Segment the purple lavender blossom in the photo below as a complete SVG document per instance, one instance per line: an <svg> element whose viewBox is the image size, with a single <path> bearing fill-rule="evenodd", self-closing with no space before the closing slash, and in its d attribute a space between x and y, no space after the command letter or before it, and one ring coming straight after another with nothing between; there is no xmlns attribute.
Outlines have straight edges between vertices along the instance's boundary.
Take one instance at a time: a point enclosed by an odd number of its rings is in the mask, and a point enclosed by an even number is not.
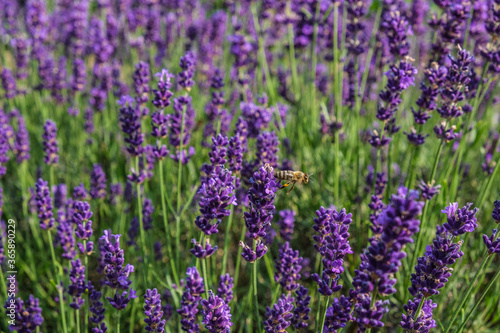
<svg viewBox="0 0 500 333"><path fill-rule="evenodd" d="M135 71L133 77L134 84L134 88L136 93L136 100L137 104L142 105L148 102L149 84L150 79L149 76L149 65L142 61L135 65Z"/></svg>
<svg viewBox="0 0 500 333"><path fill-rule="evenodd" d="M58 143L56 138L57 128L55 122L49 119L46 122L44 126L43 143L44 151L45 153L44 162L49 165L54 165L58 163L59 158L58 151L59 153Z"/></svg>
<svg viewBox="0 0 500 333"><path fill-rule="evenodd" d="M272 118L272 113L268 108L251 103L243 103L243 101L240 105L241 112L243 117L248 125L248 137L252 138L256 138L263 129L267 128Z"/></svg>
<svg viewBox="0 0 500 333"><path fill-rule="evenodd" d="M213 248L209 243L209 239L206 239L204 242L200 243L195 240L197 239L192 239L192 243L194 244L194 248L190 250L193 255L198 258L201 259L207 258L216 252L218 248L217 246L213 246Z"/></svg>
<svg viewBox="0 0 500 333"><path fill-rule="evenodd" d="M336 297L333 299L332 304L327 310L325 319L324 332L336 332L340 329L345 327L348 321L353 320L350 312L352 306L348 297L341 295L340 299Z"/></svg>
<svg viewBox="0 0 500 333"><path fill-rule="evenodd" d="M245 223L250 238L256 240L257 244L254 251L248 246L242 245L240 241L240 246L244 247L242 255L245 260L252 262L261 258L267 251L267 247L259 239L266 236L266 229L272 220L274 207L273 203L278 187L277 182L273 175L273 169L270 165L266 164L253 174L253 177L250 179L251 187L248 192L250 204L250 210L244 213Z"/></svg>
<svg viewBox="0 0 500 333"><path fill-rule="evenodd" d="M4 68L0 74L0 78L2 83L2 86L5 93L4 97L7 99L11 99L15 97L16 96L18 92L15 78L14 78L12 73L9 69L5 68Z"/></svg>
<svg viewBox="0 0 500 333"><path fill-rule="evenodd" d="M67 194L67 189L66 184L62 184L53 185L52 188L52 192L54 199L54 205L55 209L58 209L62 207L66 204Z"/></svg>
<svg viewBox="0 0 500 333"><path fill-rule="evenodd" d="M93 215L88 202L83 202L79 201L74 204L73 210L72 221L76 226L75 234L78 238L84 241L88 241L93 234L92 223L91 219ZM78 243L79 252L89 255L93 252L93 242L91 241L86 244L85 249L82 243Z"/></svg>
<svg viewBox="0 0 500 333"><path fill-rule="evenodd" d="M228 156L229 164L229 170L234 173L240 173L242 169L243 156L248 149L248 126L245 120L240 117L237 122L235 131L229 142Z"/></svg>
<svg viewBox="0 0 500 333"><path fill-rule="evenodd" d="M435 181L433 179L430 183L426 183L422 180L418 187L421 191L422 197L426 200L430 200L436 195L440 192L441 185L434 185Z"/></svg>
<svg viewBox="0 0 500 333"><path fill-rule="evenodd" d="M151 332L163 333L166 321L167 320L163 319L162 320L163 314L160 295L155 287L153 290L147 289L144 299L145 304L144 307L144 314L148 317L144 321L147 325L145 329L146 331Z"/></svg>
<svg viewBox="0 0 500 333"><path fill-rule="evenodd" d="M412 332L425 333L430 332L430 329L436 327L435 320L432 319L432 313L433 309L437 307L437 304L432 302L433 301L429 299L425 300L425 301L416 320L414 320L416 312L418 308L421 301L421 295L413 300L409 300L403 307L406 313L402 315L401 326L406 332Z"/></svg>
<svg viewBox="0 0 500 333"><path fill-rule="evenodd" d="M84 294L86 289L85 280L85 266L82 265L80 259L76 259L71 261L71 269L69 274L70 282L68 289L68 293L72 296L73 300L70 304L71 308L79 310L83 305L85 301L81 294Z"/></svg>
<svg viewBox="0 0 500 333"><path fill-rule="evenodd" d="M288 327L290 326L292 318L294 317L293 311L294 305L293 307L294 297L282 295L273 306L273 308L267 307L266 312L266 319L264 322L265 333L281 332L285 332Z"/></svg>
<svg viewBox="0 0 500 333"><path fill-rule="evenodd" d="M123 188L121 183L115 183L110 185L109 197L109 201L112 206L116 205L118 197L124 196L123 195Z"/></svg>
<svg viewBox="0 0 500 333"><path fill-rule="evenodd" d="M202 313L203 317L203 321L202 321L206 328L210 333L230 333L230 327L232 326L230 308L227 302L226 303L223 299L216 295L210 290L208 299L202 299L201 304L203 308Z"/></svg>
<svg viewBox="0 0 500 333"><path fill-rule="evenodd" d="M226 304L229 304L233 298L234 279L228 273L225 274L220 276L220 281L217 290L217 296L221 298L225 301Z"/></svg>
<svg viewBox="0 0 500 333"><path fill-rule="evenodd" d="M180 66L182 70L178 75L178 84L189 92L194 84L193 80L196 62L194 56L192 52L188 51L180 60Z"/></svg>
<svg viewBox="0 0 500 333"><path fill-rule="evenodd" d="M498 230L497 229L493 229L492 234L489 238L487 235L483 234L483 241L485 244L487 248L490 255L493 254L500 254L500 240L499 238L498 240L496 235Z"/></svg>
<svg viewBox="0 0 500 333"><path fill-rule="evenodd" d="M23 116L17 113L16 116L18 126L17 130L15 134L15 139L14 144L12 148L13 153L17 156L17 163L20 164L24 161L28 161L31 157L30 152L30 140L28 131Z"/></svg>
<svg viewBox="0 0 500 333"><path fill-rule="evenodd" d="M104 316L105 309L103 304L100 300L102 296L102 293L92 288L92 291L90 292L89 299L90 306L89 309L91 316L89 316L89 321L95 325L92 329L92 333L105 333L107 330L107 328L104 321L105 315Z"/></svg>
<svg viewBox="0 0 500 333"><path fill-rule="evenodd" d="M52 203L49 189L48 182L44 181L43 179L39 178L36 184L36 203L38 215L40 222L40 227L44 230L48 229L49 231L54 225L54 219Z"/></svg>
<svg viewBox="0 0 500 333"><path fill-rule="evenodd" d="M120 108L120 116L119 120L121 125L122 130L126 136L125 141L127 144L127 151L133 156L140 156L143 150L142 144L144 140L144 136L141 131L141 113L139 108L133 106L134 100L129 96L122 96L118 103L121 107Z"/></svg>
<svg viewBox="0 0 500 333"><path fill-rule="evenodd" d="M91 181L90 190L90 195L92 199L104 199L106 196L106 176L102 167L98 164L94 164L93 169L91 176L90 183Z"/></svg>
<svg viewBox="0 0 500 333"><path fill-rule="evenodd" d="M88 193L83 183L81 183L81 184L75 187L73 191L73 198L78 201L84 201L88 199Z"/></svg>
<svg viewBox="0 0 500 333"><path fill-rule="evenodd" d="M308 289L301 285L296 291L295 308L294 306L292 322L295 328L298 329L303 328L308 326L307 322L310 318L309 314L311 310L309 305L311 298L308 294Z"/></svg>
<svg viewBox="0 0 500 333"><path fill-rule="evenodd" d="M205 291L203 283L203 279L195 267L189 267L186 272L185 289L182 295L180 308L176 310L182 318L181 323L182 329L187 332L199 332L199 326L196 322L196 315L198 312L198 305L201 299L201 296Z"/></svg>
<svg viewBox="0 0 500 333"><path fill-rule="evenodd" d="M295 250L295 251L291 248L289 243L285 242L279 250L278 259L275 260L275 281L281 285L283 289L289 293L299 288L298 282L301 276L300 273L302 267L301 265L303 258L299 256L299 251Z"/></svg>
<svg viewBox="0 0 500 333"><path fill-rule="evenodd" d="M21 80L27 78L28 74L28 51L29 41L25 38L19 37L12 40L11 44L15 50L16 74L16 78Z"/></svg>
<svg viewBox="0 0 500 333"><path fill-rule="evenodd" d="M494 207L492 211L492 216L493 220L497 223L500 223L500 201L498 200L497 199L494 203Z"/></svg>
<svg viewBox="0 0 500 333"><path fill-rule="evenodd" d="M74 230L73 225L70 220L66 219L62 219L58 218L59 225L57 227L57 231L56 235L54 239L54 245L62 247L62 258L71 260L75 258L76 253L75 248L75 243ZM64 211L60 209L59 213L64 213Z"/></svg>
<svg viewBox="0 0 500 333"><path fill-rule="evenodd" d="M280 236L281 236L283 240L287 241L291 241L294 229L294 218L296 214L296 212L292 210L283 210L279 212L280 219L279 219L277 223L279 227Z"/></svg>
<svg viewBox="0 0 500 333"><path fill-rule="evenodd" d="M30 295L28 300L24 301L20 298L15 299L13 298L8 298L4 305L6 315L15 314L14 324L10 324L8 328L12 331L25 332L32 332L39 329L45 319L42 316L42 309L39 305L39 300L32 295Z"/></svg>
<svg viewBox="0 0 500 333"><path fill-rule="evenodd" d="M479 210L478 208L470 209L473 203L469 203L463 207L459 209L457 202L451 204L441 211L443 213L447 215L447 223L443 224L443 227L454 236L458 236L466 233L467 232L472 232L477 226L477 220L476 215Z"/></svg>
<svg viewBox="0 0 500 333"><path fill-rule="evenodd" d="M349 235L349 226L352 222L352 214L347 214L345 208L338 212L333 208L325 210L322 206L317 212L318 218L314 220L315 226L313 227L319 234L312 237L318 243L313 246L322 256L323 267L323 271L322 275L316 274L312 275L313 280L319 284L319 292L323 295L328 296L341 289L343 285L336 285L340 274L344 273L343 261L346 254L352 253L348 239Z"/></svg>
<svg viewBox="0 0 500 333"><path fill-rule="evenodd" d="M118 310L122 310L125 309L130 300L136 298L136 292L132 289L128 290L132 281L128 280L130 273L134 271L134 266L127 264L124 268L124 253L119 244L120 235L114 235L105 229L104 234L100 239L100 244L104 251L101 255L103 258L104 270L106 279L105 279L104 284L115 290L115 294L113 298L107 297L111 305Z"/></svg>
<svg viewBox="0 0 500 333"><path fill-rule="evenodd" d="M278 165L277 161L278 161L279 141L278 137L274 131L270 132L263 132L258 135L256 143L257 152L256 153L256 160L260 164L268 164L275 169Z"/></svg>

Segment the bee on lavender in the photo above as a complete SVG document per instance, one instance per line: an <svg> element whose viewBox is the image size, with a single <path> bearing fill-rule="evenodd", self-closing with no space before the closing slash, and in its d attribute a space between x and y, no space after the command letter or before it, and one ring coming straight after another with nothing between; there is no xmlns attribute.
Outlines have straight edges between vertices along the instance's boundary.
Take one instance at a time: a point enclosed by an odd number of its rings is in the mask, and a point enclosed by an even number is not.
<svg viewBox="0 0 500 333"><path fill-rule="evenodd" d="M274 177L281 181L283 180L288 182L282 185L281 185L280 189L287 187L291 184L292 185L288 192L286 193L290 193L294 188L296 183L308 184L310 175L301 171L283 170L278 171L274 172Z"/></svg>

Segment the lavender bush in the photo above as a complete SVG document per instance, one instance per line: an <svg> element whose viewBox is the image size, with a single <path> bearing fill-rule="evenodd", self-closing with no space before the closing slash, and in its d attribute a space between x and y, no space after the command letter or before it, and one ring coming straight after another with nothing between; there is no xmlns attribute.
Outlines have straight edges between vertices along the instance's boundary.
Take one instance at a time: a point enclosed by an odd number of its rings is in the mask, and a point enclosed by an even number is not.
<svg viewBox="0 0 500 333"><path fill-rule="evenodd" d="M0 294L4 311L0 332L293 332L500 332L498 305L500 236L500 118L498 92L500 69L500 0L454 1L335 0L239 1L93 0L0 0ZM308 173L308 183L299 180L291 193L282 176L287 170Z"/></svg>

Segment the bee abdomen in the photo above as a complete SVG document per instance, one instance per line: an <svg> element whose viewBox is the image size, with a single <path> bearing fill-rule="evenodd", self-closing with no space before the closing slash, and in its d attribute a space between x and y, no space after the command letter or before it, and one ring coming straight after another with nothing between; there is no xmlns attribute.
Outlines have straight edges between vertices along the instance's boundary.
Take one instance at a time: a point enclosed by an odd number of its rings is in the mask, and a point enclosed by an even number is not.
<svg viewBox="0 0 500 333"><path fill-rule="evenodd" d="M274 177L280 180L292 180L293 176L293 171L287 170L283 170L285 171L278 171L274 173Z"/></svg>

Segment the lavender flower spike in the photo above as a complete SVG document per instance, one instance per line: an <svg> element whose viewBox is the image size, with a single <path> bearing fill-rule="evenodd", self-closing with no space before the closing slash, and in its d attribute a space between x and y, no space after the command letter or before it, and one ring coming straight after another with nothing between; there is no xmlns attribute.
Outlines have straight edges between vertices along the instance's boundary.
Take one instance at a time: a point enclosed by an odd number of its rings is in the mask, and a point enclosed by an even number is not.
<svg viewBox="0 0 500 333"><path fill-rule="evenodd" d="M279 254L278 259L275 260L275 281L279 283L286 292L291 292L299 288L299 284L297 283L301 276L300 271L302 267L301 265L303 258L299 256L299 252L293 250L290 246L288 242L285 242L279 250Z"/></svg>
<svg viewBox="0 0 500 333"><path fill-rule="evenodd" d="M145 304L144 307L144 312L147 317L144 321L147 325L145 330L149 332L163 333L166 321L162 319L163 313L161 305L161 297L156 288L152 290L148 288L144 297Z"/></svg>
<svg viewBox="0 0 500 333"><path fill-rule="evenodd" d="M289 296L282 295L274 305L273 308L267 307L266 312L266 319L264 323L265 333L286 332L286 329L290 326L293 315L293 304L294 298Z"/></svg>
<svg viewBox="0 0 500 333"><path fill-rule="evenodd" d="M196 322L196 315L198 312L198 306L201 296L199 296L205 292L203 280L195 267L189 267L186 272L185 289L182 295L180 307L177 311L182 318L181 321L182 330L188 332L199 332L199 326Z"/></svg>
<svg viewBox="0 0 500 333"><path fill-rule="evenodd" d="M49 119L46 122L44 126L43 143L44 151L45 153L44 162L49 165L54 165L58 163L59 158L58 151L59 153L58 143L56 138L57 128L55 122Z"/></svg>
<svg viewBox="0 0 500 333"><path fill-rule="evenodd" d="M51 229L54 225L54 218L52 205L52 201L50 196L50 192L48 186L48 182L47 182L40 178L36 184L36 204L37 208L38 216L40 220L40 227L45 230L46 229Z"/></svg>
<svg viewBox="0 0 500 333"><path fill-rule="evenodd" d="M201 304L203 308L202 312L203 316L203 324L205 324L206 329L211 333L229 333L232 325L231 318L230 308L228 304L221 298L217 296L211 291L209 291L209 296L208 300L201 300Z"/></svg>
<svg viewBox="0 0 500 333"><path fill-rule="evenodd" d="M248 192L250 203L250 211L244 213L245 222L250 238L258 241L255 250L241 243L239 245L244 247L242 255L245 260L252 262L261 258L267 252L267 248L259 239L266 236L266 229L272 220L274 207L273 203L278 187L277 182L273 175L273 168L268 164L266 164L258 170L260 171L255 172L250 180L251 182L251 187Z"/></svg>

